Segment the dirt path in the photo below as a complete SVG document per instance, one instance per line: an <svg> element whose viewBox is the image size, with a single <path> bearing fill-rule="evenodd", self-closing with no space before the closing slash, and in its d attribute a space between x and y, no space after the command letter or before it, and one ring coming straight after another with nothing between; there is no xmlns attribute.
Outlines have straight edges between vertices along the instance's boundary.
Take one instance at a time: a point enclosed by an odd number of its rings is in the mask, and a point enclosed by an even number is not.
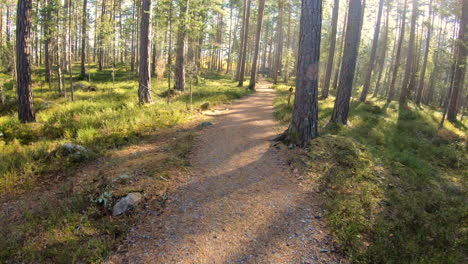
<svg viewBox="0 0 468 264"><path fill-rule="evenodd" d="M162 215L158 216L156 212L147 212L139 223L130 233L123 247L108 262L113 263L340 263L340 257L335 253L323 220L319 216L321 211L317 196L287 165L287 150L271 147L269 140L282 129L274 119L272 101L275 95L267 83L261 83L257 93L233 104L228 112L214 119L214 126L203 130L199 136L191 158L191 181L172 192Z"/></svg>

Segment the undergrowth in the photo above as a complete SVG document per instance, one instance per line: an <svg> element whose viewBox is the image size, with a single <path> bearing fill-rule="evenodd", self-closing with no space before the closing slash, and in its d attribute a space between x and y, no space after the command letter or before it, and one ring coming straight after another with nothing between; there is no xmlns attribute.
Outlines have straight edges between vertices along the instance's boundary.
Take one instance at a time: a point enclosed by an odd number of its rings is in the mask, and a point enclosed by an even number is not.
<svg viewBox="0 0 468 264"><path fill-rule="evenodd" d="M2 80L10 85L5 85L7 101L13 103L0 109L0 195L20 192L35 186L39 175L74 167L77 163L61 155L50 155L63 144L69 142L82 145L90 150L93 154L101 155L108 150L137 142L142 134L172 127L190 120L193 116L189 109L190 98L188 93L175 96L168 105L167 99L159 96L167 89L167 82L154 80L152 86L154 103L150 105L139 106L137 96L138 82L123 70L116 73L116 82L112 84L111 71L97 72L94 66L90 70L91 82L80 81L76 87L74 103L70 99L70 90L67 99L59 97L54 87L46 87L40 81L41 75L35 77L34 90L34 105L37 116L37 122L32 124L21 124L16 115L16 105L13 86L5 75ZM198 110L203 103L215 105L239 98L249 93L247 89L236 88L234 83L222 75L212 80L206 78L201 86L193 86L193 109ZM78 88L90 85L97 87L97 93Z"/></svg>
<svg viewBox="0 0 468 264"><path fill-rule="evenodd" d="M91 80L76 80L75 101L71 102L69 89L67 99L58 95L55 84L51 87L43 83L43 70L39 69L34 76L33 91L37 122L32 124L21 124L17 119L14 85L8 75L0 75L0 79L5 91L5 103L0 105L0 198L2 202L0 209L0 263L101 263L118 246L138 217L138 208L123 216L111 217L112 203L130 192L141 192L153 209L162 207L167 198L165 192L167 186L177 181L178 173L185 168L188 154L193 143L193 127L200 118L197 113L203 104L215 105L228 102L251 93L247 89L237 88L235 83L223 75L210 75L197 86L193 86L193 111L190 110L190 99L188 91L174 95L169 105L163 95L167 88L167 80L152 80L154 104L142 106L138 105L136 76L123 70L116 71L116 81L112 83L111 70L98 71L93 64L87 68L91 75ZM70 153L64 146L84 146L79 153ZM132 178L116 182L112 177L127 174ZM82 171L88 164L94 172L89 175ZM87 91L89 86L95 86L97 91ZM97 168L93 169L93 162L97 162ZM30 195L37 195L32 202ZM117 158L111 155L118 153Z"/></svg>
<svg viewBox="0 0 468 264"><path fill-rule="evenodd" d="M321 130L320 137L312 141L307 156L309 163L309 174L318 180L323 196L329 224L335 240L343 251L348 254L353 262L360 263L462 263L467 257L468 238L467 229L468 206L466 202L467 192L466 186L468 162L466 131L467 124L452 124L447 122L444 129L437 130L441 114L439 110L429 107L419 108L412 104L400 106L396 103L386 104L378 99L363 103L351 102L350 123L346 126L327 126L332 111L334 97L320 102L320 117ZM277 118L286 123L290 122L292 108L286 104L288 86L278 85L275 104Z"/></svg>

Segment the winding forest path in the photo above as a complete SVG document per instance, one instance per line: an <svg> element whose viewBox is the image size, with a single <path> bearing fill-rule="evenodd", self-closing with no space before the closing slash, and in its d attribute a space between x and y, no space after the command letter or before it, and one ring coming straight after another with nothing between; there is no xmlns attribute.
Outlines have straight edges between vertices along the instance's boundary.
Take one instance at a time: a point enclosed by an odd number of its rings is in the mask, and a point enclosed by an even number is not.
<svg viewBox="0 0 468 264"><path fill-rule="evenodd" d="M335 253L329 236L326 231L324 220L319 217L321 210L317 195L312 189L310 185L304 184L300 176L293 173L287 164L287 150L283 147L279 148L271 147L269 140L283 129L274 119L272 102L276 94L267 82L261 82L256 93L233 104L227 112L214 119L215 125L202 131L191 156L191 180L171 193L163 213L159 216L150 212L143 216L143 220L130 232L124 252L117 253L109 259L109 263L340 263L340 257Z"/></svg>

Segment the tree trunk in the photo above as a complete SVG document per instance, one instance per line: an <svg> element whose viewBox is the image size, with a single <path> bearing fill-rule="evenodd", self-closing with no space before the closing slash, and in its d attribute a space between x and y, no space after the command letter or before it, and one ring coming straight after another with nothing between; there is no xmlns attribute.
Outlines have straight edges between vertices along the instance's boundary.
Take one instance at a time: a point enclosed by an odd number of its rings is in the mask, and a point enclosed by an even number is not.
<svg viewBox="0 0 468 264"><path fill-rule="evenodd" d="M68 36L67 42L66 42L69 48L68 50L69 50L67 58L69 67L68 70L70 86L71 96L71 101L75 101L74 93L73 76L73 72L72 55L73 51L72 46L72 34L71 27L72 21L71 4L72 4L71 0L66 0L64 1L68 1L67 4L66 8L68 21L68 32L67 36Z"/></svg>
<svg viewBox="0 0 468 264"><path fill-rule="evenodd" d="M241 69L242 57L244 53L244 41L246 26L247 8L249 1L250 0L244 0L243 10L242 19L242 23L240 35L240 42L238 58L237 57L236 81L239 81L240 79L240 73Z"/></svg>
<svg viewBox="0 0 468 264"><path fill-rule="evenodd" d="M276 56L273 75L273 83L276 84L278 83L278 78L282 68L283 38L283 19L284 7L283 0L278 0L279 15L278 19L276 37Z"/></svg>
<svg viewBox="0 0 468 264"><path fill-rule="evenodd" d="M362 9L361 4L361 0L350 0L349 5L348 18L345 43L343 54L342 65L341 69L337 95L332 115L331 122L336 123L338 122L343 124L347 123L349 111L349 106L356 65L359 46L359 40L361 24L361 15Z"/></svg>
<svg viewBox="0 0 468 264"><path fill-rule="evenodd" d="M451 121L455 121L457 116L458 103L460 98L461 92L463 89L463 82L465 73L467 52L466 44L468 43L468 36L467 32L468 28L468 1L463 1L462 12L462 16L460 22L460 26L458 36L458 40L457 44L458 48L457 50L458 54L456 63L456 67L455 71L453 89L451 95L450 102L448 107L447 120Z"/></svg>
<svg viewBox="0 0 468 264"><path fill-rule="evenodd" d="M339 74L341 68L341 64L343 55L343 51L345 38L345 32L347 24L348 14L348 9L347 9L345 14L343 23L341 41L339 50L341 54L339 58L340 60L336 69L333 85L333 89L336 90L338 86Z"/></svg>
<svg viewBox="0 0 468 264"><path fill-rule="evenodd" d="M408 51L407 59L405 67L405 71L402 88L399 101L401 103L405 103L408 96L411 90L412 90L410 81L412 77L414 64L415 50L415 36L416 22L418 14L418 0L413 0L412 14L410 31L410 35Z"/></svg>
<svg viewBox="0 0 468 264"><path fill-rule="evenodd" d="M51 77L51 54L50 50L51 34L51 27L50 29L51 17L50 13L51 11L51 6L49 2L49 0L45 0L45 4L44 9L45 7L44 28L44 45L45 67L45 81L50 84L49 85L50 87Z"/></svg>
<svg viewBox="0 0 468 264"><path fill-rule="evenodd" d="M389 30L389 23L390 5L388 5L387 8L386 15L385 32L382 41L381 46L382 44L381 51L379 62L379 68L378 75L373 95L374 99L377 96L381 88L381 82L384 70L385 63L387 51L388 38Z"/></svg>
<svg viewBox="0 0 468 264"><path fill-rule="evenodd" d="M430 19L432 15L432 21L428 20L429 23L428 26L426 38L426 44L423 64L422 66L422 70L420 78L417 92L416 99L415 101L418 106L420 105L424 88L425 77L428 59L430 47L430 42L432 27L434 20L435 15L432 14L432 0L431 0L429 6L429 19Z"/></svg>
<svg viewBox="0 0 468 264"><path fill-rule="evenodd" d="M265 4L265 0L259 0L258 14L257 21L257 28L255 44L255 49L252 64L251 77L249 87L249 89L254 90L255 90L257 73L257 65L259 53L261 35L263 20L263 16Z"/></svg>
<svg viewBox="0 0 468 264"><path fill-rule="evenodd" d="M370 85L372 74L373 68L375 63L375 59L376 55L379 36L380 30L381 19L384 0L380 0L379 3L377 18L377 21L375 26L373 39L370 58L366 75L365 81L361 95L360 100L362 103L366 100Z"/></svg>
<svg viewBox="0 0 468 264"><path fill-rule="evenodd" d="M232 62L232 52L237 41L237 31L239 20L239 16L237 16L234 28L234 31L231 33L230 34L228 57L227 61L227 65L226 74L228 74L231 72ZM233 7L232 6L231 9L231 13L233 9ZM231 44L231 40L232 38L232 42ZM233 34L233 38L232 36ZM232 17L231 18L232 20Z"/></svg>
<svg viewBox="0 0 468 264"><path fill-rule="evenodd" d="M185 91L185 69L184 52L185 48L186 28L186 23L188 14L189 0L184 0L180 6L180 22L178 34L177 39L176 50L177 48L176 55L175 76L174 80L175 84L175 89L181 91Z"/></svg>
<svg viewBox="0 0 468 264"><path fill-rule="evenodd" d="M101 71L103 70L104 64L104 32L102 32L103 28L101 27L101 32L99 32L99 41L98 46L99 44L98 53L98 70ZM101 20L101 26L104 25L106 21L105 22L106 12L106 6L107 8L106 1L108 0L102 0Z"/></svg>
<svg viewBox="0 0 468 264"><path fill-rule="evenodd" d="M142 3L141 24L140 29L140 44L139 77L139 88L138 92L139 98L139 103L142 104L152 103L151 84L150 62L151 42L151 0L143 0Z"/></svg>
<svg viewBox="0 0 468 264"><path fill-rule="evenodd" d="M330 39L330 46L326 71L325 79L324 79L322 91L321 98L324 99L328 98L329 93L329 89L332 72L334 63L335 50L336 42L336 37L339 7L339 0L334 0L334 3L332 15L332 19Z"/></svg>
<svg viewBox="0 0 468 264"><path fill-rule="evenodd" d="M87 32L87 0L83 0L83 7L82 28L82 37L81 56L81 77L84 78L86 77L86 68L85 66L86 60Z"/></svg>
<svg viewBox="0 0 468 264"><path fill-rule="evenodd" d="M19 119L22 123L35 122L35 114L33 108L32 88L31 77L31 68L30 53L31 49L30 45L31 41L31 18L32 0L18 0L17 11L16 42L17 58L17 85L18 107Z"/></svg>
<svg viewBox="0 0 468 264"><path fill-rule="evenodd" d="M400 64L400 59L401 52L404 36L406 21L407 1L408 0L404 0L404 9L402 17L402 22L399 39L398 42L397 50L395 58L394 70L393 70L391 82L387 99L388 104L389 103L393 100L395 93L395 85Z"/></svg>
<svg viewBox="0 0 468 264"><path fill-rule="evenodd" d="M287 131L286 140L292 143L303 147L307 145L310 141L318 136L318 91L319 69L320 49L322 14L322 0L302 0L300 27L300 34L297 70L295 102L293 112L292 121Z"/></svg>
<svg viewBox="0 0 468 264"><path fill-rule="evenodd" d="M247 58L247 46L248 40L249 26L250 14L251 4L251 0L247 0L247 2L245 22L244 27L245 25L244 31L243 44L241 57L241 61L239 75L239 80L238 87L242 87L243 86L245 71L245 66Z"/></svg>

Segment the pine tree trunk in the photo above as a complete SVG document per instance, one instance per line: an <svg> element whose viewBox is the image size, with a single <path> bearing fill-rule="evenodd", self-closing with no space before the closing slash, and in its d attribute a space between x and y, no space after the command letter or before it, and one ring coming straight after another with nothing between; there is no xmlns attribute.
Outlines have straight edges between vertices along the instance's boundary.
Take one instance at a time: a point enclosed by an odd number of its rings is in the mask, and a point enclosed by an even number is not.
<svg viewBox="0 0 468 264"><path fill-rule="evenodd" d="M245 25L244 32L243 43L240 66L239 73L239 80L238 87L242 87L243 85L245 74L245 69L247 57L247 48L249 29L250 12L251 6L251 0L247 0L246 14L244 27Z"/></svg>
<svg viewBox="0 0 468 264"><path fill-rule="evenodd" d="M81 56L81 77L84 78L86 77L86 68L85 66L86 60L87 32L87 0L83 0L83 9L82 28L82 37Z"/></svg>
<svg viewBox="0 0 468 264"><path fill-rule="evenodd" d="M278 83L278 78L282 69L282 65L283 45L283 19L284 7L283 0L278 0L279 15L278 19L276 37L276 49L275 62L273 76L273 83L276 84Z"/></svg>
<svg viewBox="0 0 468 264"><path fill-rule="evenodd" d="M151 41L151 0L143 0L142 3L141 24L140 29L140 44L139 77L139 88L138 92L139 98L139 103L142 104L152 103L151 84L150 63Z"/></svg>
<svg viewBox="0 0 468 264"><path fill-rule="evenodd" d="M18 107L19 119L22 123L35 122L35 114L33 108L32 88L31 77L31 55L30 53L31 49L30 45L31 41L31 18L32 0L18 0L17 12L16 51L17 59L17 85Z"/></svg>
<svg viewBox="0 0 468 264"><path fill-rule="evenodd" d="M370 85L372 74L373 69L374 67L376 54L380 30L381 19L384 0L380 0L379 3L377 18L377 21L375 26L373 39L370 58L367 71L366 74L365 81L361 95L360 100L362 103L366 100Z"/></svg>
<svg viewBox="0 0 468 264"><path fill-rule="evenodd" d="M259 0L258 12L257 23L257 29L255 43L255 49L253 57L252 65L251 76L249 87L249 89L254 90L255 90L257 73L257 66L259 53L260 45L261 34L263 21L263 17L265 4L265 0Z"/></svg>
<svg viewBox="0 0 468 264"><path fill-rule="evenodd" d="M447 120L452 121L456 121L458 106L459 101L463 87L463 83L465 72L466 66L467 48L466 46L468 42L468 1L463 1L462 12L462 16L460 22L460 26L458 35L457 50L458 55L457 57L455 73L454 78L453 90L451 94L450 102L448 108L447 116Z"/></svg>
<svg viewBox="0 0 468 264"><path fill-rule="evenodd" d="M404 35L406 23L406 22L407 0L405 0L404 3L404 9L402 17L402 21L398 43L395 59L394 69L392 75L391 83L389 89L388 97L387 98L387 102L389 103L393 100L395 93L395 85L400 64L400 58Z"/></svg>
<svg viewBox="0 0 468 264"><path fill-rule="evenodd" d="M389 30L389 24L390 4L387 8L386 16L385 31L382 41L381 46L382 44L381 51L379 62L379 68L378 75L374 91L372 97L374 98L377 96L381 89L381 82L384 71L385 62L387 53L388 38Z"/></svg>
<svg viewBox="0 0 468 264"><path fill-rule="evenodd" d="M244 41L246 26L247 8L249 1L250 0L244 0L243 10L242 19L242 24L240 34L240 41L239 52L237 60L236 78L236 82L240 80L240 73L241 69L242 57L244 53Z"/></svg>
<svg viewBox="0 0 468 264"><path fill-rule="evenodd" d="M292 121L287 131L286 140L292 143L303 147L307 145L310 141L318 136L318 91L319 71L320 49L322 14L322 0L303 0L301 12L299 50L297 68L296 87L295 102L293 112Z"/></svg>
<svg viewBox="0 0 468 264"><path fill-rule="evenodd" d="M362 11L361 0L350 0L349 5L348 18L345 43L343 54L342 65L341 69L337 95L332 115L331 122L346 124L348 119L349 110L349 106L355 71L359 46L359 40L361 24L361 13Z"/></svg>
<svg viewBox="0 0 468 264"><path fill-rule="evenodd" d="M419 106L421 102L424 88L426 70L427 66L428 59L430 47L430 41L432 30L432 26L434 22L434 14L432 14L432 0L431 0L429 6L429 18L432 17L432 20L428 26L426 38L426 44L423 64L417 92L415 103Z"/></svg>
<svg viewBox="0 0 468 264"><path fill-rule="evenodd" d="M339 63L336 69L333 85L332 84L333 90L336 90L338 86L339 74L341 68L341 64L343 55L343 51L345 38L345 32L347 24L348 16L348 9L346 9L346 11L343 23L341 40L340 47L339 51L340 51Z"/></svg>
<svg viewBox="0 0 468 264"><path fill-rule="evenodd" d="M330 46L327 65L325 78L323 84L322 92L321 94L321 98L324 99L328 98L329 93L329 89L332 72L334 63L335 50L336 42L336 37L338 20L339 4L339 0L334 0L334 3L332 15L332 19L330 39Z"/></svg>
<svg viewBox="0 0 468 264"><path fill-rule="evenodd" d="M50 27L51 19L50 11L51 7L49 1L50 0L45 0L45 9L44 34L44 45L45 67L45 81L49 83L50 86L51 78L51 54L50 49L51 35L51 31Z"/></svg>
<svg viewBox="0 0 468 264"><path fill-rule="evenodd" d="M411 84L411 80L413 72L415 52L415 36L416 22L418 14L418 0L413 0L412 14L410 32L410 37L409 42L408 53L405 67L405 71L402 88L399 101L401 103L405 103L409 94L412 89Z"/></svg>
<svg viewBox="0 0 468 264"><path fill-rule="evenodd" d="M174 89L181 91L185 91L185 69L184 52L185 48L186 28L186 24L188 13L189 4L189 0L185 0L181 3L180 10L180 18L181 22L179 28L177 39L176 50L175 80L174 78L175 85Z"/></svg>

